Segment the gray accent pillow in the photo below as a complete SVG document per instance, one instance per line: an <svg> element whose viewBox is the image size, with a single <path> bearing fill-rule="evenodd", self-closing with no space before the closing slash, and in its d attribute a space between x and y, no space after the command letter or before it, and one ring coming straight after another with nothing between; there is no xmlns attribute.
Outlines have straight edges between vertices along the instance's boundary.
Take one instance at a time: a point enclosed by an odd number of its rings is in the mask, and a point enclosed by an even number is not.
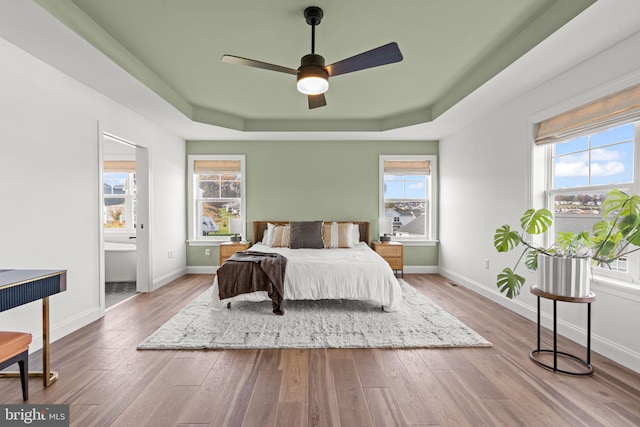
<svg viewBox="0 0 640 427"><path fill-rule="evenodd" d="M324 243L322 237L322 227L323 221L301 221L297 222L290 222L290 238L289 247L292 249L308 248L315 249L324 249Z"/></svg>

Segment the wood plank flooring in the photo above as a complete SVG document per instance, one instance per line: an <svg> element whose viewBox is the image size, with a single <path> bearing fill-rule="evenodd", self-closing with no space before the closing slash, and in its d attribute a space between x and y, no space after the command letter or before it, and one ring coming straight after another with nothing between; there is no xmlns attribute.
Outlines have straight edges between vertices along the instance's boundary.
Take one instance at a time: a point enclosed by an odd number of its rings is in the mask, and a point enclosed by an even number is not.
<svg viewBox="0 0 640 427"><path fill-rule="evenodd" d="M537 366L529 360L529 351L535 346L536 332L535 324L437 275L406 275L406 281L493 343L492 348L440 349L312 349L200 351L137 351L135 346L212 284L212 275L188 275L150 294L142 294L111 309L105 317L51 344L51 365L60 375L59 381L44 390L39 378L30 378L30 403L70 403L71 426L378 426L640 426L640 376L593 352L592 361L596 371L592 377L577 377L555 374ZM19 379L0 379L0 403L22 403ZM584 354L584 348L560 337L559 343L568 353ZM41 354L37 351L30 359L32 369L41 368ZM542 341L550 343L550 332L546 330ZM502 329L509 324L511 333Z"/></svg>

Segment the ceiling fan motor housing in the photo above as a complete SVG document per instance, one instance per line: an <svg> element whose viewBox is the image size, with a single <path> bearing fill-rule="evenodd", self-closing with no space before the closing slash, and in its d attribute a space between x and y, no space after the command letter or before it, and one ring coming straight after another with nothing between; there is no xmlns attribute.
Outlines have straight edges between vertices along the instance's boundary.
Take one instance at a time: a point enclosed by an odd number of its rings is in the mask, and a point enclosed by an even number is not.
<svg viewBox="0 0 640 427"><path fill-rule="evenodd" d="M297 78L297 87L299 92L309 95L317 95L325 92L328 88L328 73L324 65L324 59L322 56L315 54L307 54L301 60L301 65L298 69Z"/></svg>
<svg viewBox="0 0 640 427"><path fill-rule="evenodd" d="M298 81L303 78L310 77L321 77L328 81L328 74L324 66L325 64L324 58L320 55L316 54L308 54L303 56L301 60L301 64L298 69L298 73L297 77Z"/></svg>

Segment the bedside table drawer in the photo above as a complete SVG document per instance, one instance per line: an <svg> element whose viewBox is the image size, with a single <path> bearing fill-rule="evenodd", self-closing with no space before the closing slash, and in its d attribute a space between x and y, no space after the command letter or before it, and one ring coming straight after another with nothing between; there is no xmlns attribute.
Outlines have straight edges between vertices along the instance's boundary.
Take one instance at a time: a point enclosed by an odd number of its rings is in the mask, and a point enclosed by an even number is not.
<svg viewBox="0 0 640 427"><path fill-rule="evenodd" d="M376 250L382 257L402 257L403 253L403 249L402 246L392 245L388 245L380 244L382 245L377 245Z"/></svg>
<svg viewBox="0 0 640 427"><path fill-rule="evenodd" d="M239 245L220 245L220 256L223 257L227 258L234 254L236 252L243 250Z"/></svg>
<svg viewBox="0 0 640 427"><path fill-rule="evenodd" d="M384 258L393 270L402 270L403 268L403 262L402 258Z"/></svg>
<svg viewBox="0 0 640 427"><path fill-rule="evenodd" d="M242 243L242 242L235 243L235 242L226 242L220 244L219 249L219 265L221 265L230 257L236 252L243 251L247 250L250 246L249 242Z"/></svg>
<svg viewBox="0 0 640 427"><path fill-rule="evenodd" d="M403 247L402 243L398 242L373 242L373 247L374 251L380 255L389 265L391 269L395 272L400 271L403 276L404 263L403 256Z"/></svg>

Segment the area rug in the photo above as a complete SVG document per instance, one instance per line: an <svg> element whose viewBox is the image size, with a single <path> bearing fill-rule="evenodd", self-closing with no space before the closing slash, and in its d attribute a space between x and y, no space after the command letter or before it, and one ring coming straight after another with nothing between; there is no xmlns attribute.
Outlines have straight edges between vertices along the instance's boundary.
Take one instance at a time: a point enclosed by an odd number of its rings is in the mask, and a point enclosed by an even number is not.
<svg viewBox="0 0 640 427"><path fill-rule="evenodd" d="M403 296L400 310L396 312L383 312L381 308L365 302L341 300L301 301L286 301L285 314L281 316L272 314L270 301L262 303L248 302L234 304L232 308L216 311L211 308L211 289L206 291L167 322L138 346L138 350L195 349L256 349L279 348L420 348L483 347L492 346L485 339L401 280Z"/></svg>

